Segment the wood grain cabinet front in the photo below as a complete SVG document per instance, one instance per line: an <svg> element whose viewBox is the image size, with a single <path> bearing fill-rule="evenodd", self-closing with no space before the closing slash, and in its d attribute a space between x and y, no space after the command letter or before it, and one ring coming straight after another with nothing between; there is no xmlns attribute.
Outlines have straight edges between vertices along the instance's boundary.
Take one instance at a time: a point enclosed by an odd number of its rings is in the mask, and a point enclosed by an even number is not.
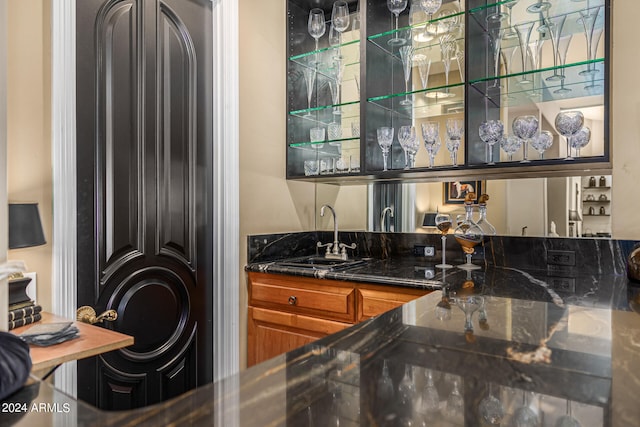
<svg viewBox="0 0 640 427"><path fill-rule="evenodd" d="M430 292L426 290L393 286L370 285L361 283L256 272L248 272L248 288L249 298L248 319L247 364L251 366L346 328L358 322L383 313Z"/></svg>

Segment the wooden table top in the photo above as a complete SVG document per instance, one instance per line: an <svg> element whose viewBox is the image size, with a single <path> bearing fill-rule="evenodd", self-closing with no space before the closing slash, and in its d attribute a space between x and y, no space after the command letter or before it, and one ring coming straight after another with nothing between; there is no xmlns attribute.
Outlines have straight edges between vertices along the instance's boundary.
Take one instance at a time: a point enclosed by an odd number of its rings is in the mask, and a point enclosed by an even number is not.
<svg viewBox="0 0 640 427"><path fill-rule="evenodd" d="M127 335L100 327L80 322L73 322L79 330L79 338L46 347L30 345L30 354L32 361L32 372L54 367L68 361L90 357L132 345L135 341L132 336ZM41 323L64 322L70 320L47 312L43 312L41 321L14 329L9 331L17 335L26 331L31 327Z"/></svg>

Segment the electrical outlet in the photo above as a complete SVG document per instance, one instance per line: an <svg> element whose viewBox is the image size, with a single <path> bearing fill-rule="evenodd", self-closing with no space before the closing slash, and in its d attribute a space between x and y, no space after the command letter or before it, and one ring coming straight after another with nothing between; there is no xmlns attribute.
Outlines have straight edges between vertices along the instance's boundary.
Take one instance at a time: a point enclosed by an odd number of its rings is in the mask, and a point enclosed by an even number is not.
<svg viewBox="0 0 640 427"><path fill-rule="evenodd" d="M547 250L547 265L570 266L575 266L576 259L574 251L552 250Z"/></svg>
<svg viewBox="0 0 640 427"><path fill-rule="evenodd" d="M414 245L413 252L414 255L418 256L427 257L431 257L435 256L435 246L427 245Z"/></svg>

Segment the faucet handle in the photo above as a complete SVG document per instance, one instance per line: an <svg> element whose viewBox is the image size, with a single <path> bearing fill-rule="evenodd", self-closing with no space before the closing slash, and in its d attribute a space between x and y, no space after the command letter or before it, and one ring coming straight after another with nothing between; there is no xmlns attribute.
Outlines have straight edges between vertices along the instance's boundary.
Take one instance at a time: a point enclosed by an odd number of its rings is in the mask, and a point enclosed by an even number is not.
<svg viewBox="0 0 640 427"><path fill-rule="evenodd" d="M322 244L321 242L317 242L317 248L321 248L326 247L326 253L331 253L331 248L333 244L334 243L330 243Z"/></svg>
<svg viewBox="0 0 640 427"><path fill-rule="evenodd" d="M357 246L356 243L352 243L351 245L347 245L343 243L340 243L339 246L341 248L341 252L342 258L346 260L347 258L346 248L352 249L356 249Z"/></svg>

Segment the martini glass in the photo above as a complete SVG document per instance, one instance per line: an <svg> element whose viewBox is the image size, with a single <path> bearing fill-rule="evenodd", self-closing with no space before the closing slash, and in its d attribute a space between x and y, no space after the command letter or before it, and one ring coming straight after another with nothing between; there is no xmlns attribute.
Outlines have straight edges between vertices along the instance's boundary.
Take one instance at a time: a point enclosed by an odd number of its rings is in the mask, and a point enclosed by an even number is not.
<svg viewBox="0 0 640 427"><path fill-rule="evenodd" d="M446 246L447 234L452 225L452 219L450 215L446 213L438 213L435 218L435 222L436 226L441 233L442 247L442 262L434 267L445 269L454 267L450 264L446 264Z"/></svg>
<svg viewBox="0 0 640 427"><path fill-rule="evenodd" d="M542 131L531 140L531 145L539 154L540 161L543 159L544 153L547 150L552 146L553 142L553 136L550 131Z"/></svg>
<svg viewBox="0 0 640 427"><path fill-rule="evenodd" d="M584 117L581 111L563 111L558 114L555 119L555 126L557 131L567 139L567 156L564 160L574 160L571 154L571 149L570 140L582 127L584 123Z"/></svg>
<svg viewBox="0 0 640 427"><path fill-rule="evenodd" d="M523 115L515 118L512 124L512 128L514 135L523 140L523 159L520 163L526 163L530 162L528 159L528 147L530 139L535 136L538 130L539 122L537 117L532 115Z"/></svg>
<svg viewBox="0 0 640 427"><path fill-rule="evenodd" d="M393 46L400 46L406 44L407 41L405 39L398 37L398 24L399 14L406 9L408 0L387 0L387 6L390 11L395 15L395 30L394 37L387 41L388 45Z"/></svg>
<svg viewBox="0 0 640 427"><path fill-rule="evenodd" d="M393 142L394 132L394 128L390 127L381 127L377 129L377 137L378 143L382 151L383 159L383 171L388 171L387 165L388 155Z"/></svg>
<svg viewBox="0 0 640 427"><path fill-rule="evenodd" d="M484 300L483 296L458 296L455 300L457 306L462 310L465 315L465 332L473 332L472 316L480 307Z"/></svg>

